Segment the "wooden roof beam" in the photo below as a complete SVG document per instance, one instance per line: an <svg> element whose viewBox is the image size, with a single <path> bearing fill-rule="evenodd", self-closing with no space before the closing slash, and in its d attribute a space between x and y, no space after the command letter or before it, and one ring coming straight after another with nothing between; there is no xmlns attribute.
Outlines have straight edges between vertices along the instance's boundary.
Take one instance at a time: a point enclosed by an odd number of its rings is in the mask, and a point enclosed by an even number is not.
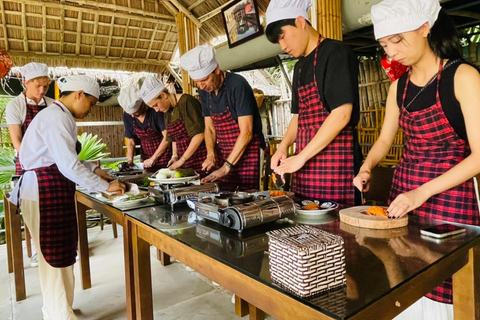
<svg viewBox="0 0 480 320"><path fill-rule="evenodd" d="M0 1L0 6L2 21L4 36L4 40L5 50L8 51L9 51L9 46L7 32L6 22L5 11L3 1Z"/></svg>
<svg viewBox="0 0 480 320"><path fill-rule="evenodd" d="M64 37L65 33L63 32L62 32L65 28L64 29L65 23L65 12L62 8L61 10L61 14L60 27L60 51L59 49L60 54L63 54L64 46ZM43 7L46 11L46 7L44 6ZM46 25L46 23L43 24Z"/></svg>
<svg viewBox="0 0 480 320"><path fill-rule="evenodd" d="M130 0L128 0L128 6L114 5L116 4L100 2L95 0L69 0L69 2L76 3L82 5L87 5L101 9L107 9L116 13L119 13L119 11L123 11L127 14L133 14L153 18L157 19L161 19L172 20L172 17L168 15L155 12L146 11L142 9L134 8L131 5ZM34 2L46 2L46 0L39 0L37 1L31 1ZM19 0L22 1L28 1L26 0ZM77 6L74 7L78 8Z"/></svg>
<svg viewBox="0 0 480 320"><path fill-rule="evenodd" d="M126 24L125 29L124 36L121 49L120 57L122 57L125 47L125 45L127 38L128 28L129 30L130 18L127 22L127 26Z"/></svg>
<svg viewBox="0 0 480 320"><path fill-rule="evenodd" d="M134 53L133 57L135 58L136 56L137 51L140 38L140 37L142 33L143 21L142 22L140 26L140 30L138 32L137 37L135 42Z"/></svg>
<svg viewBox="0 0 480 320"><path fill-rule="evenodd" d="M78 56L80 53L80 42L81 38L82 20L83 14L82 12L78 12L77 22L77 26L76 45L76 49L75 51Z"/></svg>
<svg viewBox="0 0 480 320"><path fill-rule="evenodd" d="M47 22L46 15L46 7L44 6L42 6L42 52L45 53L46 53L46 45L47 47L46 40L46 26ZM62 12L63 14L63 9Z"/></svg>
<svg viewBox="0 0 480 320"><path fill-rule="evenodd" d="M108 58L110 54L111 45L113 37L113 33L115 25L114 26L115 18L116 17L112 16L111 19L110 29L108 41L107 48L106 52L105 57Z"/></svg>
<svg viewBox="0 0 480 320"><path fill-rule="evenodd" d="M25 3L22 3L21 9L22 11L22 22L23 36L23 40L24 52L28 52L28 34L27 29L26 12Z"/></svg>
<svg viewBox="0 0 480 320"><path fill-rule="evenodd" d="M159 25L157 24L152 34L149 45L146 56L147 60L149 58L153 45L155 41L155 38L157 31Z"/></svg>
<svg viewBox="0 0 480 320"><path fill-rule="evenodd" d="M178 12L178 9L169 2L169 0L159 0L166 9L168 11L172 14L173 17L175 17Z"/></svg>
<svg viewBox="0 0 480 320"><path fill-rule="evenodd" d="M234 1L237 1L235 0L230 0L220 6L216 9L200 17L199 18L199 19L202 23L212 18L221 12L222 9Z"/></svg>
<svg viewBox="0 0 480 320"><path fill-rule="evenodd" d="M16 0L16 2L24 4L32 5L36 6L43 5L47 7L57 9L58 9L60 5L63 9L78 12L94 14L99 14L107 16L116 15L114 16L118 18L131 19L135 18L139 20L143 20L146 22L150 22L155 24L160 23L166 25L170 25L175 26L176 24L174 17L166 15L152 13L150 12L143 12L139 9L132 9L125 7L120 6L116 8L124 8L126 12L121 12L113 10L107 10L108 6L115 7L111 4L102 3L89 0L77 1L75 2L86 2L94 4L98 4L100 8L105 9L105 11L101 11L100 13L98 9L79 7L79 6L64 4L59 5L58 2L52 2L45 0ZM132 13L128 13L127 14L128 10L132 10Z"/></svg>
<svg viewBox="0 0 480 320"><path fill-rule="evenodd" d="M95 49L97 36L98 30L98 28L99 14L96 14L95 17L95 21L93 35L92 45L91 52L91 56L95 56Z"/></svg>
<svg viewBox="0 0 480 320"><path fill-rule="evenodd" d="M190 11L192 10L204 2L206 1L204 0L197 0L197 1L188 7L187 9Z"/></svg>
<svg viewBox="0 0 480 320"><path fill-rule="evenodd" d="M162 45L160 50L159 53L157 60L160 61L161 61L161 57L162 57L165 46L167 42L167 38L169 35L171 31L172 27L170 26L164 38L164 41L162 41Z"/></svg>
<svg viewBox="0 0 480 320"><path fill-rule="evenodd" d="M202 23L186 8L177 0L170 0L170 1L174 6L178 8L178 10L182 12L199 28L201 28Z"/></svg>

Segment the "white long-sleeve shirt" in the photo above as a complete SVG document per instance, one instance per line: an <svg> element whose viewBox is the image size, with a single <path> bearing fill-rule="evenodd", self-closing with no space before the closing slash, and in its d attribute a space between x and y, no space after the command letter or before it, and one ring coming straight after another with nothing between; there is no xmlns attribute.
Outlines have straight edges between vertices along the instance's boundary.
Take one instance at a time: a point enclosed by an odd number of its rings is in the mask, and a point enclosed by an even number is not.
<svg viewBox="0 0 480 320"><path fill-rule="evenodd" d="M29 126L23 138L20 150L20 161L24 170L29 170L42 167L46 167L56 164L60 172L68 179L91 191L105 192L108 189L109 183L103 180L93 173L95 166L90 163L80 161L76 152L75 147L77 139L77 126L71 113L61 102L57 101L58 104L53 104L38 113ZM20 198L39 202L37 177L35 171L28 171L23 174L20 193ZM16 204L18 191L19 182L14 190L12 191L11 198L12 203Z"/></svg>

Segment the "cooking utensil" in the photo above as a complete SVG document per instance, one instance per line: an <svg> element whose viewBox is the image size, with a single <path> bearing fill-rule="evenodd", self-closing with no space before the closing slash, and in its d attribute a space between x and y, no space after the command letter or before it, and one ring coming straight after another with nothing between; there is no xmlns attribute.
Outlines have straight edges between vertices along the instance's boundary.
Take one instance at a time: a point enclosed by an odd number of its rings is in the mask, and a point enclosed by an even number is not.
<svg viewBox="0 0 480 320"><path fill-rule="evenodd" d="M389 219L385 217L368 215L365 213L371 206L355 206L340 210L339 214L340 216L340 221L351 225L360 227L364 228L377 229L387 229L403 227L408 224L408 215L397 219Z"/></svg>
<svg viewBox="0 0 480 320"><path fill-rule="evenodd" d="M273 172L271 175L272 182L276 185L275 186L277 189L283 187L285 184L284 177L281 175L277 173Z"/></svg>

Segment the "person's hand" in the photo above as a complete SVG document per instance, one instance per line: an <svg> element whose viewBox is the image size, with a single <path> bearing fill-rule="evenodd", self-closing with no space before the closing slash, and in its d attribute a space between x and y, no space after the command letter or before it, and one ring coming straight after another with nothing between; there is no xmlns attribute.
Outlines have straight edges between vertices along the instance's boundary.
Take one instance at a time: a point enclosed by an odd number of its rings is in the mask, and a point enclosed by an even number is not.
<svg viewBox="0 0 480 320"><path fill-rule="evenodd" d="M371 172L368 170L361 170L353 180L354 185L359 191L364 192L368 192L369 188L369 181L371 177Z"/></svg>
<svg viewBox="0 0 480 320"><path fill-rule="evenodd" d="M296 172L302 168L305 164L306 161L300 155L296 155L282 160L280 164L274 171L279 174L283 177L286 173L292 173Z"/></svg>
<svg viewBox="0 0 480 320"><path fill-rule="evenodd" d="M112 176L111 176L104 170L99 167L97 167L94 171L94 173L102 179L108 182L110 182L114 180Z"/></svg>
<svg viewBox="0 0 480 320"><path fill-rule="evenodd" d="M123 183L117 180L115 180L110 182L107 191L113 193L118 193L122 194L124 193L126 189L126 185Z"/></svg>
<svg viewBox="0 0 480 320"><path fill-rule="evenodd" d="M171 170L175 170L181 168L185 163L185 158L182 157L176 161L170 165L169 164L169 169Z"/></svg>
<svg viewBox="0 0 480 320"><path fill-rule="evenodd" d="M213 172L209 175L202 179L202 183L212 182L216 181L225 176L230 172L230 167L229 167L225 165L219 169Z"/></svg>
<svg viewBox="0 0 480 320"><path fill-rule="evenodd" d="M143 163L143 165L145 168L149 168L152 167L155 161L155 159L153 158L148 158L150 159L146 159Z"/></svg>
<svg viewBox="0 0 480 320"><path fill-rule="evenodd" d="M425 194L419 189L415 189L405 193L398 195L390 204L387 210L387 215L391 218L395 219L396 218L400 218L404 216L409 212L419 207L426 202L429 196Z"/></svg>
<svg viewBox="0 0 480 320"><path fill-rule="evenodd" d="M178 156L176 155L172 155L172 156L168 163L167 162L167 167L169 167L173 164L178 160Z"/></svg>
<svg viewBox="0 0 480 320"><path fill-rule="evenodd" d="M129 159L128 161L127 159L127 163L129 166L133 166L134 164L134 163L133 159Z"/></svg>
<svg viewBox="0 0 480 320"><path fill-rule="evenodd" d="M210 170L214 167L215 163L215 156L213 155L207 155L207 157L203 163L202 166L202 171L208 172Z"/></svg>
<svg viewBox="0 0 480 320"><path fill-rule="evenodd" d="M275 170L279 165L279 163L283 160L287 158L287 154L286 150L284 150L279 148L279 150L278 148L272 157L271 156L271 161L270 165L272 170Z"/></svg>

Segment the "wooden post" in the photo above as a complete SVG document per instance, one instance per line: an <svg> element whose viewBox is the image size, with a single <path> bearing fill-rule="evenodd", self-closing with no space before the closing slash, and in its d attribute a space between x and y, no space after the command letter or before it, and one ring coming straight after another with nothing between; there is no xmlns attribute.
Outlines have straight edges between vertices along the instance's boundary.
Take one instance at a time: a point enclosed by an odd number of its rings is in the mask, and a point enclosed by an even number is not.
<svg viewBox="0 0 480 320"><path fill-rule="evenodd" d="M329 38L339 40L343 40L342 23L342 15L341 8L342 10L341 0L317 0L318 15L317 18L317 26L314 26L323 36Z"/></svg>
<svg viewBox="0 0 480 320"><path fill-rule="evenodd" d="M180 56L199 45L199 34L197 25L188 18L186 16L182 11L177 14L177 23L178 41ZM182 85L184 93L193 94L193 84L187 72L182 69Z"/></svg>

